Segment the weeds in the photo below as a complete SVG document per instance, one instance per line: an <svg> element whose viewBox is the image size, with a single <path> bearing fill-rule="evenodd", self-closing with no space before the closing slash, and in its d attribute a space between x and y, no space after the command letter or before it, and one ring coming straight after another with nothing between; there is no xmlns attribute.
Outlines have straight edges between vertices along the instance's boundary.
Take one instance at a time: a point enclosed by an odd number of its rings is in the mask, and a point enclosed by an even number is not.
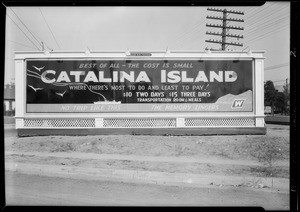
<svg viewBox="0 0 300 212"><path fill-rule="evenodd" d="M276 174L276 170L274 166L275 162L279 160L285 159L285 153L283 150L281 144L280 146L279 138L275 138L271 139L263 138L261 141L257 142L250 142L249 147L250 151L250 155L256 159L260 163L265 167L260 171L262 171L268 176L273 176Z"/></svg>
<svg viewBox="0 0 300 212"><path fill-rule="evenodd" d="M175 154L177 156L182 155L184 151L183 147L181 145L177 145L177 143L174 148Z"/></svg>
<svg viewBox="0 0 300 212"><path fill-rule="evenodd" d="M55 148L52 149L51 152L69 152L76 151L76 148L72 143L68 142L69 143L64 143L60 144Z"/></svg>
<svg viewBox="0 0 300 212"><path fill-rule="evenodd" d="M216 153L216 155L226 158L231 158L231 156L223 149L220 150L220 151Z"/></svg>

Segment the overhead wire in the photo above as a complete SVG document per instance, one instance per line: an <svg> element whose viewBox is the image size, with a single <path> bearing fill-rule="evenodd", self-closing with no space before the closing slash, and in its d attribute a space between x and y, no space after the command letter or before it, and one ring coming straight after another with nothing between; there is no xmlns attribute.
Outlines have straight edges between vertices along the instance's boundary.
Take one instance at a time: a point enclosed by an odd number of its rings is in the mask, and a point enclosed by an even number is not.
<svg viewBox="0 0 300 212"><path fill-rule="evenodd" d="M251 14L251 16L248 20L248 21L251 20L251 21L257 19L259 19L254 15L256 15L266 10L271 8L273 4L275 7L277 5L274 4L275 3L271 4L262 8L261 10L259 7L258 11L253 14Z"/></svg>
<svg viewBox="0 0 300 212"><path fill-rule="evenodd" d="M262 32L267 31L268 28L273 27L273 25L277 25L279 21L281 21L287 18L290 15L285 16L281 18L275 19L275 17L281 16L278 14L266 21L264 18L269 16L263 16L259 18L264 22L263 24L259 24L259 27L255 26L256 24L257 23L248 25L247 30L245 34L249 35L254 34L257 32L264 33ZM259 23L261 22L256 22ZM253 27L248 27L251 26Z"/></svg>
<svg viewBox="0 0 300 212"><path fill-rule="evenodd" d="M288 18L290 16L288 15L281 18L277 19L272 18L266 22L264 22L264 25L260 25L260 27L256 28L251 27L252 29L248 31L245 32L245 43L249 43L268 36L270 35L270 33L282 31L284 29L286 29L287 25L285 26L280 26L277 28L270 31L269 29L273 27L278 25L278 22L280 22ZM251 35L257 35L256 37L253 38L253 37L249 40L247 42L247 38L251 36L253 36ZM258 35L257 34L258 31L260 35ZM275 15L276 17L280 15ZM272 23L268 23L271 21L272 21Z"/></svg>
<svg viewBox="0 0 300 212"><path fill-rule="evenodd" d="M39 44L40 46L41 43L35 36L31 31L26 25L19 17L12 8L9 7L9 8L14 14L23 25L28 31L32 36Z"/></svg>
<svg viewBox="0 0 300 212"><path fill-rule="evenodd" d="M201 27L202 29L201 25L203 22L204 21L199 22L201 23L197 22L193 25L190 27L188 28L191 30L187 30L180 34L180 36L175 39L169 43L174 45L174 46L178 45L178 41L180 43L182 39L186 37L186 36L191 34L198 30L199 26L201 30Z"/></svg>
<svg viewBox="0 0 300 212"><path fill-rule="evenodd" d="M271 35L271 33L279 32L283 30L287 29L288 25L280 26L274 29L268 30L271 28L278 25L278 22L280 22L288 18L290 16L288 15L285 16L274 20L274 18L280 16L278 13L276 15L275 13L279 11L282 11L281 8L280 9L273 12L272 14L274 17L270 17L269 16L269 14L265 15L266 16L261 17L261 19L265 19L262 17L268 17L271 18L266 22L264 22L264 25L259 25L261 26L257 28L251 27L249 28L253 28L251 30L246 32L245 35L245 43L247 44L258 40L269 36ZM249 37L253 35L258 35L255 37L253 37L249 40L246 39ZM259 35L256 33L259 32ZM254 24L251 25L254 26ZM287 8L289 7L284 7Z"/></svg>
<svg viewBox="0 0 300 212"><path fill-rule="evenodd" d="M256 35L258 36L254 36L250 38L252 39L247 40L249 36L250 35L245 35L245 41L246 43L252 41L252 40L256 40L257 38L266 37L268 37L265 35L268 35L274 32L278 32L288 28L290 27L287 25L284 26L281 26L277 28L269 29L271 30L258 34Z"/></svg>
<svg viewBox="0 0 300 212"><path fill-rule="evenodd" d="M264 8L261 10L255 12L256 8L252 8L250 12L244 14L251 15L251 17L253 17L250 22L255 22L251 24L250 25L250 34L249 31L244 33L247 36L255 34L258 35L244 43L249 43L268 36L271 34L269 33L277 32L281 31L287 28L287 26L281 26L276 29L271 30L267 30L269 29L280 22L287 19L290 16L288 15L280 18L274 21L274 18L279 16L278 13L284 11L290 7L288 6L287 6L283 8L276 9L275 12L273 7L276 6L275 3L271 3L273 4L268 5L268 7ZM273 10L269 13L262 17L264 17L268 18L266 23L258 28L254 28L256 27L254 26L266 20L262 20L261 16L259 17L260 21L254 21L259 19L254 15L259 14L267 10ZM246 18L245 18L248 22L250 20ZM268 27L265 25L269 23ZM256 33L259 32L259 35ZM248 46L247 47L243 49L243 50L247 48ZM273 21L272 23L269 22Z"/></svg>
<svg viewBox="0 0 300 212"><path fill-rule="evenodd" d="M252 26L256 24L258 22L254 20L256 20L259 18L255 16L255 15L260 13L266 10L271 8L273 4L274 6L275 4L273 3L269 3L271 4L266 7L262 9L258 8L254 8L250 9L251 11L247 13L245 11L245 22L252 23L250 22L254 22L254 24L251 24L247 26L247 27L251 29L251 28L253 28L248 26ZM246 29L248 29L244 27L245 33L246 36ZM247 17L250 16L250 18ZM261 20L261 18L258 19ZM268 15L269 17L269 12Z"/></svg>
<svg viewBox="0 0 300 212"><path fill-rule="evenodd" d="M289 17L291 16L288 15L279 19L271 20L274 22L269 23L269 21L264 24L265 25L260 25L260 27L254 28L248 31L247 32L248 36L250 34L255 34L257 32L264 33L261 31L267 31L265 30L274 26L274 25L278 25L278 21L279 22L288 18Z"/></svg>
<svg viewBox="0 0 300 212"><path fill-rule="evenodd" d="M184 45L189 38L190 40L192 36L197 36L198 38L198 34L195 33L199 33L199 35L201 31L202 33L202 29L200 28L194 28L193 30L183 35L180 39L181 40L179 40L172 45L176 47L177 46L179 46ZM200 36L202 37L205 35Z"/></svg>
<svg viewBox="0 0 300 212"><path fill-rule="evenodd" d="M279 10L275 10L271 12L265 12L265 14L259 16L254 19L251 20L247 19L248 25L248 29L254 29L258 26L265 25L266 23L267 22L274 21L274 19L278 19L287 14L288 13L284 10L283 10L280 8Z"/></svg>
<svg viewBox="0 0 300 212"><path fill-rule="evenodd" d="M270 21L274 21L274 18L276 18L286 14L287 13L280 8L279 10L274 11L270 14L271 13L268 13L264 16L260 16L259 21L251 21L249 25L246 27L250 28L248 29L255 28L256 25L261 25L261 23L265 24ZM282 14L277 12L283 12Z"/></svg>
<svg viewBox="0 0 300 212"><path fill-rule="evenodd" d="M29 38L26 34L19 26L9 15L8 13L6 14L9 19L17 26L20 30L27 38L36 48L40 51L39 47Z"/></svg>
<svg viewBox="0 0 300 212"><path fill-rule="evenodd" d="M264 68L265 72L267 70L271 70L283 67L288 66L289 66L290 63L288 62L286 63L284 63L272 66Z"/></svg>
<svg viewBox="0 0 300 212"><path fill-rule="evenodd" d="M36 35L34 35L34 34L21 19L15 11L11 8L9 8L14 14L22 24L32 36L39 44L41 47L42 45L42 39L40 38ZM53 49L51 48L43 42L48 49L53 51ZM20 43L14 42L16 43L20 45Z"/></svg>
<svg viewBox="0 0 300 212"><path fill-rule="evenodd" d="M276 33L284 30L289 29L289 26L286 26L280 29L275 29L267 33L253 38L245 42L246 44L247 42L247 44L258 40L263 38L268 37L271 35L274 35L275 31Z"/></svg>
<svg viewBox="0 0 300 212"><path fill-rule="evenodd" d="M35 49L35 48L28 46L18 42L7 39L4 39L10 42L15 43L21 46L27 47L28 48Z"/></svg>
<svg viewBox="0 0 300 212"><path fill-rule="evenodd" d="M42 40L44 39L42 39L38 36L37 36L43 43L50 51L54 51L52 50L54 49L45 44L46 43Z"/></svg>
<svg viewBox="0 0 300 212"><path fill-rule="evenodd" d="M197 28L199 29L194 29L193 31L188 34L187 34L184 36L185 40L189 40L192 39L193 35L194 36L198 37L198 34L203 31L201 28ZM178 47L187 44L184 42L178 42L173 45ZM204 34L200 36L199 39L203 37L204 35Z"/></svg>
<svg viewBox="0 0 300 212"><path fill-rule="evenodd" d="M259 19L261 21L254 21L254 23L246 25L249 32L256 31L257 31L264 26L269 25L269 23L274 23L276 21L280 21L287 18L290 15L286 13L283 14L279 13L275 14L272 15L274 16L260 16Z"/></svg>
<svg viewBox="0 0 300 212"><path fill-rule="evenodd" d="M197 36L198 35L193 33L199 33L205 29L205 27L200 26L204 23L205 19L204 18L201 22L197 22L192 26L194 27L189 27L193 29L188 30L183 33L180 34L182 35L175 40L176 42L173 41L176 47L177 46L181 46L185 44L185 43L181 41L184 37L185 38L193 36ZM219 12L214 12L210 14L216 16L217 13L219 16ZM205 35L204 33L200 38L204 37Z"/></svg>
<svg viewBox="0 0 300 212"><path fill-rule="evenodd" d="M43 14L41 9L39 7L39 10L48 28L51 33L54 40L59 48L60 50L61 48L56 39L52 31L45 18Z"/></svg>
<svg viewBox="0 0 300 212"><path fill-rule="evenodd" d="M194 18L192 19L197 21L193 23L190 23L189 25L182 28L181 27L182 31L182 32L178 34L175 34L177 35L173 38L174 39L170 41L169 44L172 43L182 36L184 34L185 34L187 29L192 28L198 24L198 23L197 19L195 18L197 14L196 14L192 17Z"/></svg>
<svg viewBox="0 0 300 212"><path fill-rule="evenodd" d="M203 31L205 29L203 28L197 29L197 27L194 27L193 29L187 32L181 34L181 35L176 41L175 46L181 46L185 44L179 41L183 38L188 38L192 36L193 36L193 32L194 33L199 33ZM209 14L212 16L212 15L216 16L220 16L220 13L218 12L214 12ZM250 10L254 11L255 8L251 8ZM196 23L195 25L197 26L198 25L199 27L199 24ZM200 37L202 38L204 35L204 34ZM202 24L204 21L203 19ZM196 35L194 35L194 36L198 36Z"/></svg>

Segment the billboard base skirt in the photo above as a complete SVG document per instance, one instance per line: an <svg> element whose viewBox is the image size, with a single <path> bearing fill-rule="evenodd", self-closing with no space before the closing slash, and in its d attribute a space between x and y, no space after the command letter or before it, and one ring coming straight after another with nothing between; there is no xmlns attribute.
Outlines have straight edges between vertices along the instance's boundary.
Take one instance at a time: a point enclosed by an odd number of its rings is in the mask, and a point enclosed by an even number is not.
<svg viewBox="0 0 300 212"><path fill-rule="evenodd" d="M167 136L171 135L176 136L187 136L210 135L266 135L266 127L244 127L220 128L216 127L212 128L211 127L207 128L154 128L156 129L150 128L118 128L94 129L90 128L86 129L17 129L18 137L35 136L48 136L53 135L72 136L76 136L80 135L84 136L89 135L158 135Z"/></svg>

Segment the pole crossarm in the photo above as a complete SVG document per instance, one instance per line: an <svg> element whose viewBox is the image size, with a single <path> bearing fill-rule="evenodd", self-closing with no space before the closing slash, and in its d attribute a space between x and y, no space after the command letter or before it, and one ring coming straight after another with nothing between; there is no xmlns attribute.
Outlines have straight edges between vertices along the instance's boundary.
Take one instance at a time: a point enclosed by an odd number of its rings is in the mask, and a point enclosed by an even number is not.
<svg viewBox="0 0 300 212"><path fill-rule="evenodd" d="M229 18L225 18L225 19L221 17L215 16L208 16L205 18L210 19L222 20L225 21L223 20L228 21L233 21L240 22L244 22L244 20L243 19Z"/></svg>
<svg viewBox="0 0 300 212"><path fill-rule="evenodd" d="M206 9L210 11L223 12L235 14L244 15L244 12L232 10L222 9L212 8L208 8Z"/></svg>
<svg viewBox="0 0 300 212"><path fill-rule="evenodd" d="M231 29L240 30L244 30L244 28L243 27L233 26L227 26L212 24L206 24L207 27L213 27L220 28Z"/></svg>
<svg viewBox="0 0 300 212"><path fill-rule="evenodd" d="M239 38L243 38L243 36L241 35L225 34L225 35L221 33L211 32L206 32L206 34L211 35L221 36L232 37Z"/></svg>
<svg viewBox="0 0 300 212"><path fill-rule="evenodd" d="M244 13L240 11L212 8L207 8L208 11L221 12L222 12L222 16L215 16L207 15L206 19L213 19L222 21L222 24L211 24L207 23L205 27L220 28L223 30L219 33L220 32L206 32L207 35L221 36L221 40L214 40L208 39L210 40L205 40L205 42L221 44L221 48L224 52L229 45L238 46L243 46L243 44L234 42L226 42L226 37L230 37L238 39L243 38L243 35L240 35L227 33L229 29L236 30L244 30L244 28L239 26L232 26L228 25L228 22L232 21L233 22L244 22L244 20L240 18L231 18L233 17L228 18L228 14L233 13L233 14L244 15Z"/></svg>
<svg viewBox="0 0 300 212"><path fill-rule="evenodd" d="M223 42L219 40L205 40L205 42L214 43L222 44L227 45L241 46L242 48L243 45L244 44L232 42L231 43L225 42Z"/></svg>

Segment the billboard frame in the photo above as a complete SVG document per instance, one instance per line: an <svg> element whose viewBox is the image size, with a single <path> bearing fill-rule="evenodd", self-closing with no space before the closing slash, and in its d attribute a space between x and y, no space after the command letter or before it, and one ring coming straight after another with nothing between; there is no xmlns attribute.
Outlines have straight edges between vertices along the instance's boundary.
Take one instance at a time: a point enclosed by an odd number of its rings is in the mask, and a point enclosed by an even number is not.
<svg viewBox="0 0 300 212"><path fill-rule="evenodd" d="M153 120L166 119L170 118L175 120L175 125L167 128L181 128L185 130L198 128L201 129L216 127L227 128L241 128L243 132L237 133L248 133L244 130L251 128L251 134L255 133L262 134L266 133L264 118L264 89L263 85L264 77L264 51L258 50L245 52L233 51L232 52L216 51L149 51L152 54L145 56L135 56L140 54L131 54L127 51L95 51L91 52L77 51L37 52L15 52L16 92L16 127L21 132L31 129L53 129L48 126L32 126L25 123L31 120L39 120L43 123L43 120L56 120L70 119L74 120L79 119L94 119L95 126L91 128L102 129L113 129L127 128L120 126L115 127L113 126L103 127L106 119L115 119L116 123L120 120L146 120L146 122L141 121L141 125L147 125L147 120ZM75 114L55 112L51 113L27 113L26 106L26 60L71 60L78 59L80 60L99 59L104 60L153 60L191 60L195 59L210 60L252 60L252 84L253 88L252 99L252 112L225 112L220 111L212 112L192 112L186 111L182 112L168 112L164 113L160 112L132 112L128 113L124 112L114 113L77 113ZM186 126L186 119L203 119L214 122L214 120L228 122L228 120L242 120L241 122L245 122L244 120L252 120L251 123L244 126L239 124L223 124L220 126L217 124L201 126ZM66 134L65 130L71 130L75 127L72 125L54 128L64 130L60 133ZM136 129L145 128L153 128L158 129L160 125L154 127L147 127L137 126ZM87 129L90 127L78 127L81 129ZM137 125L133 124L133 128Z"/></svg>

